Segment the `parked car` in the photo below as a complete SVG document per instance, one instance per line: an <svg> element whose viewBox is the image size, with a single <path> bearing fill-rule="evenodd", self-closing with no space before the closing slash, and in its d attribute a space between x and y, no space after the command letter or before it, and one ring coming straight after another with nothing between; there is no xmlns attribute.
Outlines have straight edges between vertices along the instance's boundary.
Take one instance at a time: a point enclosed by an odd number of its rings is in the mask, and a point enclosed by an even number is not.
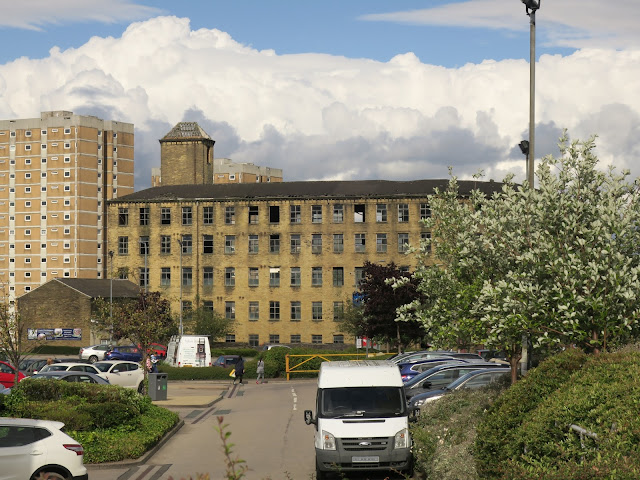
<svg viewBox="0 0 640 480"><path fill-rule="evenodd" d="M150 355L154 354L155 355L160 359L165 359L167 356L167 346L157 343L151 343L148 348L147 350L147 354Z"/></svg>
<svg viewBox="0 0 640 480"><path fill-rule="evenodd" d="M213 362L213 366L223 367L225 368L230 366L232 367L236 364L239 359L239 355L221 355Z"/></svg>
<svg viewBox="0 0 640 480"><path fill-rule="evenodd" d="M274 348L285 348L290 349L291 347L286 345L280 344L265 344L263 347L262 351L267 351Z"/></svg>
<svg viewBox="0 0 640 480"><path fill-rule="evenodd" d="M104 360L125 360L135 362L142 362L142 352L137 346L133 345L127 346L112 346L112 348L105 353Z"/></svg>
<svg viewBox="0 0 640 480"><path fill-rule="evenodd" d="M408 402L413 396L434 390L439 390L450 384L457 379L473 371L483 369L494 369L499 366L494 363L486 362L467 362L463 363L459 361L455 363L449 363L431 367L415 376L404 384L405 388L405 394ZM509 368L505 365L504 368Z"/></svg>
<svg viewBox="0 0 640 480"><path fill-rule="evenodd" d="M66 371L79 372L84 372L89 373L103 377L102 371L95 367L95 364L76 363L66 362L64 363L54 363L50 365L46 365L41 368L38 372L38 374L44 373L55 372L62 372Z"/></svg>
<svg viewBox="0 0 640 480"><path fill-rule="evenodd" d="M102 344L100 345L96 345L85 347L80 348L79 353L79 358L83 360L87 360L91 363L95 363L97 361L105 359L105 356L110 347L109 345Z"/></svg>
<svg viewBox="0 0 640 480"><path fill-rule="evenodd" d="M477 370L468 373L441 389L434 390L413 396L409 402L409 410L420 409L426 403L436 400L449 393L463 388L472 389L477 389L488 385L493 382L503 379L511 375L510 368L490 368Z"/></svg>
<svg viewBox="0 0 640 480"><path fill-rule="evenodd" d="M23 373L28 376L32 375L38 372L43 366L47 365L47 360L45 359L36 359L28 364L25 369L22 370Z"/></svg>
<svg viewBox="0 0 640 480"><path fill-rule="evenodd" d="M435 358L426 360L422 360L408 363L402 363L398 365L402 376L403 382L407 382L416 376L425 371L439 365L450 364L470 363L470 360L459 359L447 357L443 357L439 358Z"/></svg>
<svg viewBox="0 0 640 480"><path fill-rule="evenodd" d="M2 479L21 480L40 478L84 480L88 480L88 474L83 462L84 451L82 446L71 437L62 432L63 422L35 419L13 418L0 417L0 474Z"/></svg>
<svg viewBox="0 0 640 480"><path fill-rule="evenodd" d="M6 362L0 360L0 384L4 387L10 387L14 385L15 379L15 374L16 370L13 366ZM25 376L22 372L18 371L18 380L21 381Z"/></svg>
<svg viewBox="0 0 640 480"><path fill-rule="evenodd" d="M143 391L144 372L139 363L129 361L107 360L108 361L97 362L93 365L102 372L101 376L107 379L112 385L119 385L126 388L135 388L139 393Z"/></svg>
<svg viewBox="0 0 640 480"><path fill-rule="evenodd" d="M62 371L51 371L41 372L30 377L30 379L52 379L63 380L69 382L103 384L109 384L110 382L105 378L96 374L84 371L78 371L64 370Z"/></svg>

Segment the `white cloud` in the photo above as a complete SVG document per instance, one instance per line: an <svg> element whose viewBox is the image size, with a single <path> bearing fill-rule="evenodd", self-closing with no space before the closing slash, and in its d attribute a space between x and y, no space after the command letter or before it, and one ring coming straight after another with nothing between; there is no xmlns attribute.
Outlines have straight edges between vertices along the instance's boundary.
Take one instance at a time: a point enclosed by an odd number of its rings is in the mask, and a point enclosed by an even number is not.
<svg viewBox="0 0 640 480"><path fill-rule="evenodd" d="M387 62L315 54L277 55L271 50L259 51L236 42L227 33L212 29L191 30L188 19L160 17L130 25L121 38L93 38L81 47L64 51L52 49L48 58L37 60L23 58L0 66L0 118L38 117L40 111L62 109L136 124L136 188L149 187L151 166L159 166L159 140L180 120L197 120L215 141L215 156L284 169L285 179L393 179L446 178L449 165L464 179L483 169L488 178L500 180L510 171L522 180L525 161L516 144L528 135L528 63L521 60L488 61L450 69L421 63L413 53L400 55ZM569 56L542 56L537 69L536 155L557 154L557 138L565 126L574 139L599 133L598 152L602 159L640 175L637 140L640 129L640 50L583 49Z"/></svg>

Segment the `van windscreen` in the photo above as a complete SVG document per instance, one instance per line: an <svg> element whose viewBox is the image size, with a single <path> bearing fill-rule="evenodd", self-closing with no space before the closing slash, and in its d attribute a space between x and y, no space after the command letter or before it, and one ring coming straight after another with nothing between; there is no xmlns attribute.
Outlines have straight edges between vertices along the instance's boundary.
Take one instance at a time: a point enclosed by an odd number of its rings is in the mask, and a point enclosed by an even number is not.
<svg viewBox="0 0 640 480"><path fill-rule="evenodd" d="M319 416L326 418L365 417L397 417L406 415L406 400L401 387L352 387L325 389L319 391Z"/></svg>

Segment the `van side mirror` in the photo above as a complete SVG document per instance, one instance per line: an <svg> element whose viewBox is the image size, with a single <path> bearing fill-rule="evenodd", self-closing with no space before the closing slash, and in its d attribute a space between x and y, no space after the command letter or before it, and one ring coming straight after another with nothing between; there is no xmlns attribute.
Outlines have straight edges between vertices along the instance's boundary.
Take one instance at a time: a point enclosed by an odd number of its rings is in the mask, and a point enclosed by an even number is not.
<svg viewBox="0 0 640 480"><path fill-rule="evenodd" d="M304 413L304 418L305 422L307 425L316 424L316 422L313 418L313 414L311 410L305 410Z"/></svg>

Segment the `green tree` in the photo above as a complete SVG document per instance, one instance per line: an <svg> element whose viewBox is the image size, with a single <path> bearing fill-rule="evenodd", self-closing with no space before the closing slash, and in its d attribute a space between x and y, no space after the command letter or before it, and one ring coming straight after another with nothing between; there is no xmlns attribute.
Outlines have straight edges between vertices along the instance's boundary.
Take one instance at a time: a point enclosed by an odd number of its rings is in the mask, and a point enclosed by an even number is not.
<svg viewBox="0 0 640 480"><path fill-rule="evenodd" d="M224 316L213 310L208 310L200 306L189 313L188 319L186 325L189 332L198 335L208 335L211 341L218 339L223 339L228 334L235 332L235 326L233 320L228 319Z"/></svg>
<svg viewBox="0 0 640 480"><path fill-rule="evenodd" d="M426 261L427 244L420 245L419 266L414 276L424 297L401 308L401 318L405 320L419 319L434 338L434 343L449 346L456 337L504 350L510 358L513 382L521 355L522 335L528 334L535 345L554 343L573 344L596 352L636 335L638 330L640 287L640 225L639 180L629 181L629 172L617 173L612 167L606 172L597 170L594 141L568 143L566 135L560 141L560 158L545 157L537 170L538 189L514 184L510 177L505 180L500 191L488 196L478 189L473 191L468 199L460 200L456 178L452 177L446 191L436 193L430 200L432 216L426 223L432 230L432 245L437 259L435 267Z"/></svg>

